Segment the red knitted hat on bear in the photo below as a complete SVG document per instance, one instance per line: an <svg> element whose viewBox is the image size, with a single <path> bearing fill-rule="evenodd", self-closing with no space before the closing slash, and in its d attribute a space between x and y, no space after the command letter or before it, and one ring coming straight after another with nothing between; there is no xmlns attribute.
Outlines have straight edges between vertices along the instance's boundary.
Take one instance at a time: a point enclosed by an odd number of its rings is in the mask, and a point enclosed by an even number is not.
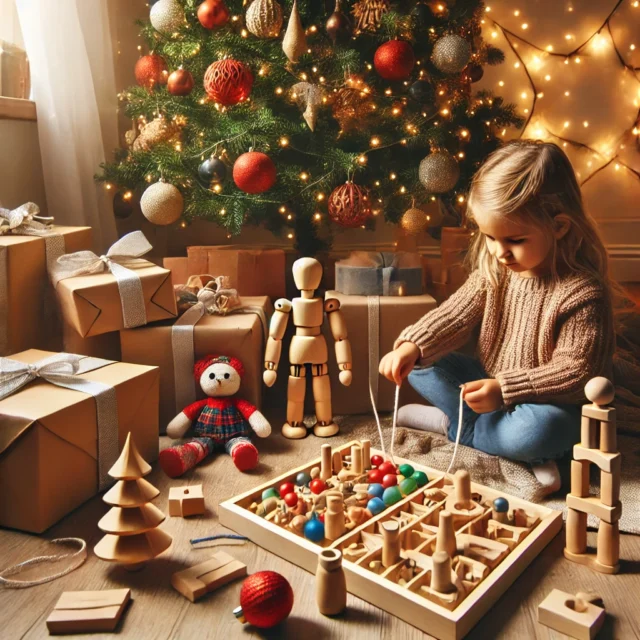
<svg viewBox="0 0 640 640"><path fill-rule="evenodd" d="M222 355L209 355L204 358L196 362L194 366L194 376L197 383L206 369L213 364L218 362L227 364L234 368L237 371L241 378L244 376L244 368L242 363L239 359Z"/></svg>

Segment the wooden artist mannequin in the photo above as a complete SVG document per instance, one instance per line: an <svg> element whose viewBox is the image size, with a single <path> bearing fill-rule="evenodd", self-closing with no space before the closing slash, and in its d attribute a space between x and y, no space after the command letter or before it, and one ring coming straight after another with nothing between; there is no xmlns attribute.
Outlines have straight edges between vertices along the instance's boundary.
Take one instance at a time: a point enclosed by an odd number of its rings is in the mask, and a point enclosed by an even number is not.
<svg viewBox="0 0 640 640"><path fill-rule="evenodd" d="M292 311L296 334L292 339L289 353L290 371L288 387L287 418L282 430L283 436L293 439L305 438L307 429L303 421L306 384L306 365L310 365L313 382L313 391L317 421L313 428L315 436L328 437L338 434L339 428L333 421L330 382L328 374L328 353L326 341L321 332L324 317L323 310L327 314L332 334L335 340L336 358L340 370L339 379L343 385L349 386L352 380L352 362L350 342L347 338L347 327L337 299L330 299L326 301L314 296L315 290L319 287L322 276L322 265L314 258L302 258L295 261L292 271L296 286L301 292L301 297L292 300L280 299L276 301L265 352L265 369L263 376L265 384L270 387L275 383L282 347L282 340Z"/></svg>

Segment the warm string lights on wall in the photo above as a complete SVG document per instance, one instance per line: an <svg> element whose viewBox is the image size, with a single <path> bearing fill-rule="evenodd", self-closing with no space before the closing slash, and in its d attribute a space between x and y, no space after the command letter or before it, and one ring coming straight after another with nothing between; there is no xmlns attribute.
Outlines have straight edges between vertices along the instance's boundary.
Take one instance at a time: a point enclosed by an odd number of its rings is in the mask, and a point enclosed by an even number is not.
<svg viewBox="0 0 640 640"><path fill-rule="evenodd" d="M523 11L506 2L495 11L489 3L485 8L484 29L488 31L487 40L496 41L501 33L516 60L513 64L514 69L522 69L529 86L518 95L523 100L530 100L530 106L522 109L526 119L522 132L522 136L553 140L565 148L570 147L588 152L591 156L585 163L586 171L577 169L576 174L583 185L604 169L612 165L616 171L624 169L640 180L640 172L619 156L619 152L626 148L625 138L633 135L636 148L640 149L640 69L628 62L613 33L612 22L623 8L637 13L636 20L640 22L640 2L636 0L618 0L597 29L568 52L555 51L553 45L540 46L527 37L532 32L532 24L523 17ZM557 74L550 68L555 60L562 63L561 71L571 73L579 65L598 64L598 58L606 55L615 59L619 68L635 90L629 100L634 110L629 109L628 126L617 133L609 131L609 141L586 143L569 134L573 131L584 131L594 124L587 119L576 119L569 114L563 119L559 130L555 130L547 124L543 124L545 106L541 103L545 97L545 84L558 81ZM506 10L510 12L508 22L515 22L512 18L520 19L519 32L504 25L507 20ZM559 95L568 100L573 97L568 82ZM578 13L582 8L572 6L571 1L562 8L569 13ZM574 44L577 36L567 32L563 37L566 44ZM627 49L632 53L639 46L632 42ZM497 85L503 91L506 84L504 80L498 80ZM598 81L593 77L592 82Z"/></svg>

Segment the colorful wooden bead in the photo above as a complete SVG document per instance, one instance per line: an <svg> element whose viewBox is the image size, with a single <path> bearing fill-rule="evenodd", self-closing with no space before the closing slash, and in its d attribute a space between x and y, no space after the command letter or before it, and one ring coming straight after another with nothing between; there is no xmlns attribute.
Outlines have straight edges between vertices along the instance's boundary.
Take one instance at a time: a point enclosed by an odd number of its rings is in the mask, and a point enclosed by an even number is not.
<svg viewBox="0 0 640 640"><path fill-rule="evenodd" d="M415 480L418 487L425 486L429 481L428 477L425 472L419 471L415 471L411 477Z"/></svg>
<svg viewBox="0 0 640 640"><path fill-rule="evenodd" d="M411 477L415 471L413 467L409 464L404 464L400 465L399 470L400 474L407 478Z"/></svg>
<svg viewBox="0 0 640 640"><path fill-rule="evenodd" d="M396 475L392 473L388 473L383 477L382 482L383 487L386 489L393 486L397 485L398 481L398 479Z"/></svg>
<svg viewBox="0 0 640 640"><path fill-rule="evenodd" d="M377 454L375 454L371 456L371 463L373 467L378 467L383 461L383 457Z"/></svg>
<svg viewBox="0 0 640 640"><path fill-rule="evenodd" d="M381 483L384 476L384 473L379 469L373 469L368 472L368 481L371 483Z"/></svg>
<svg viewBox="0 0 640 640"><path fill-rule="evenodd" d="M295 492L291 491L290 493L285 494L284 499L285 504L289 507L292 508L296 506L298 502L298 496Z"/></svg>
<svg viewBox="0 0 640 640"><path fill-rule="evenodd" d="M405 496L410 494L417 490L417 485L416 481L411 477L409 477L404 480L399 485L401 493Z"/></svg>
<svg viewBox="0 0 640 640"><path fill-rule="evenodd" d="M373 483L368 486L367 491L368 495L374 497L381 498L384 492L384 488L382 484L378 483Z"/></svg>
<svg viewBox="0 0 640 640"><path fill-rule="evenodd" d="M387 506L393 505L402 499L402 495L399 488L396 486L392 486L384 490L382 499Z"/></svg>
<svg viewBox="0 0 640 640"><path fill-rule="evenodd" d="M287 494L292 493L294 492L295 488L294 484L291 482L285 482L280 485L279 489L280 497L284 498Z"/></svg>
<svg viewBox="0 0 640 640"><path fill-rule="evenodd" d="M325 536L325 528L323 523L314 514L311 519L308 520L304 527L304 537L314 542L319 542L323 540Z"/></svg>
<svg viewBox="0 0 640 640"><path fill-rule="evenodd" d="M493 502L493 508L496 512L501 513L505 513L509 511L509 503L506 499L502 497L497 497Z"/></svg>
<svg viewBox="0 0 640 640"><path fill-rule="evenodd" d="M318 495L327 489L327 485L326 485L325 481L319 478L316 478L311 481L310 485L310 489L314 494Z"/></svg>
<svg viewBox="0 0 640 640"><path fill-rule="evenodd" d="M378 468L384 475L391 474L396 474L397 472L395 465L389 461L383 461L378 467Z"/></svg>
<svg viewBox="0 0 640 640"><path fill-rule="evenodd" d="M309 484L311 480L311 476L307 473L305 472L301 472L297 474L295 481L296 485L301 486L299 487L305 486Z"/></svg>
<svg viewBox="0 0 640 640"><path fill-rule="evenodd" d="M385 502L379 497L373 497L367 504L367 510L371 512L374 516L382 512L386 507Z"/></svg>
<svg viewBox="0 0 640 640"><path fill-rule="evenodd" d="M279 498L281 497L278 491L274 488L267 488L269 489L265 489L262 493L262 501L272 497L275 498Z"/></svg>

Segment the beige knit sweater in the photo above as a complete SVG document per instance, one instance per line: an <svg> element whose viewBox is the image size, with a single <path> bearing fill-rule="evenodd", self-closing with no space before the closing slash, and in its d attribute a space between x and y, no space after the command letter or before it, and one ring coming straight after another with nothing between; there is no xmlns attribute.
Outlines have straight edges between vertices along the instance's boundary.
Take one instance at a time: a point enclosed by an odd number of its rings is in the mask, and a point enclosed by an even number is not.
<svg viewBox="0 0 640 640"><path fill-rule="evenodd" d="M426 366L463 345L475 327L480 324L477 354L487 373L498 380L506 406L526 402L549 403L581 403L585 401L584 386L589 379L598 375L611 376L614 336L612 317L602 286L586 275L571 275L554 285L550 277L524 278L512 272L505 273L498 287L493 287L478 271L474 271L464 285L445 302L402 332L393 347L407 341L418 345L421 354L419 365Z"/></svg>

